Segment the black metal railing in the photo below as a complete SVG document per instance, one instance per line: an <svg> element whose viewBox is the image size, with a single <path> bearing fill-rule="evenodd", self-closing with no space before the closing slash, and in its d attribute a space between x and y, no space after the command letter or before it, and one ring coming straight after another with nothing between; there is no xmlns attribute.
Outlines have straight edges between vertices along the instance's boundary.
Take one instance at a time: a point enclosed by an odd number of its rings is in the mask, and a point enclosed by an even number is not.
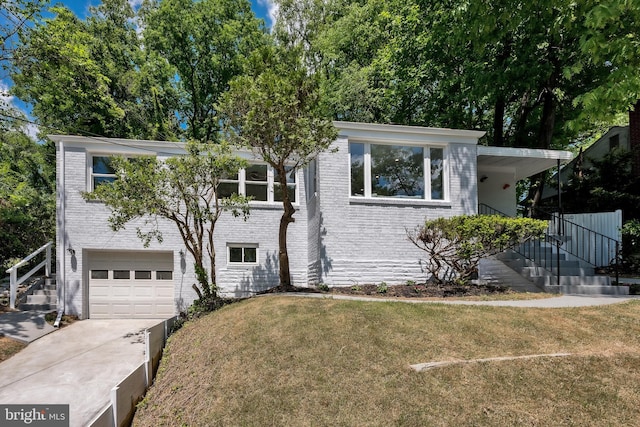
<svg viewBox="0 0 640 427"><path fill-rule="evenodd" d="M537 208L534 213L537 218L548 220L550 224L549 229L550 234L561 242L563 251L584 262L593 268L596 273L608 274L615 273L616 283L619 283L619 266L621 258L621 246L620 241L565 219L562 214L555 212L548 212Z"/></svg>
<svg viewBox="0 0 640 427"><path fill-rule="evenodd" d="M528 241L513 248L518 253L557 277L558 284L560 284L562 262L567 254L593 268L596 273L614 274L616 283L619 283L619 268L621 252L620 241L564 219L561 214L547 212L536 208L533 215L539 219L543 219L549 221L549 227L542 238ZM479 204L478 211L480 215L494 215L509 216L485 204Z"/></svg>

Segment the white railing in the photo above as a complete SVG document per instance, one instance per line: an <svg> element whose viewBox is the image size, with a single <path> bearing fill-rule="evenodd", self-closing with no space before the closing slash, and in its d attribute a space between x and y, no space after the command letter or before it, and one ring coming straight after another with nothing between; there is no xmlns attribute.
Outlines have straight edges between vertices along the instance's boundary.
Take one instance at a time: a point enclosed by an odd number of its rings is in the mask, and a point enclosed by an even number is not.
<svg viewBox="0 0 640 427"><path fill-rule="evenodd" d="M18 286L30 278L35 273L44 267L45 269L45 276L50 278L51 272L51 248L54 242L49 242L7 270L6 271L10 276L10 298L9 305L11 309L15 309ZM18 269L43 252L46 251L46 255L45 259L20 278L18 278Z"/></svg>

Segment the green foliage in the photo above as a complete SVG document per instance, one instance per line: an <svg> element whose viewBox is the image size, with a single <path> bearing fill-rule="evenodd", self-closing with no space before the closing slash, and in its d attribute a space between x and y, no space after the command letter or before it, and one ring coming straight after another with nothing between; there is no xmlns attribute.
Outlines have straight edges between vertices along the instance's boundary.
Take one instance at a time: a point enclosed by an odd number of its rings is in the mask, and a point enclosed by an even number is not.
<svg viewBox="0 0 640 427"><path fill-rule="evenodd" d="M637 2L626 0L590 0L583 2L589 6L584 14L585 26L580 41L580 48L588 60L582 66L605 66L607 71L599 85L576 99L575 104L581 113L581 119L586 120L600 119L611 120L618 113L628 111L640 98L640 75L638 71L640 64L640 6Z"/></svg>
<svg viewBox="0 0 640 427"><path fill-rule="evenodd" d="M431 276L430 280L439 283L443 283L451 280L462 283L467 283L477 271L480 259L505 250L528 239L542 236L547 228L547 222L528 218L509 218L496 215L482 215L468 216L464 215L447 218L440 218L426 221L424 225L411 231L407 231L409 240L427 253L426 268Z"/></svg>
<svg viewBox="0 0 640 427"><path fill-rule="evenodd" d="M78 133L89 132L100 136L167 139L172 138L179 128L173 112L177 99L168 82L173 76L161 60L147 51L132 22L134 14L127 0L106 0L97 7L91 8L89 17L83 22L64 6L53 6L49 11L53 16L37 22L30 30L22 32L12 65L13 93L33 105L32 113L43 125L52 127L57 132Z"/></svg>
<svg viewBox="0 0 640 427"><path fill-rule="evenodd" d="M327 284L323 283L318 283L316 287L321 291L325 292L329 291L329 286Z"/></svg>
<svg viewBox="0 0 640 427"><path fill-rule="evenodd" d="M216 108L219 98L229 87L229 80L242 73L248 54L262 44L265 33L259 20L252 14L248 0L160 0L147 2L142 13L144 28L144 42L148 49L166 62L173 72L171 84L179 96L179 103L175 112L186 125L186 138L204 142L217 139L219 127Z"/></svg>
<svg viewBox="0 0 640 427"><path fill-rule="evenodd" d="M376 289L377 293L383 294L387 293L388 289L388 287L387 283L383 281L376 286Z"/></svg>
<svg viewBox="0 0 640 427"><path fill-rule="evenodd" d="M48 2L44 0L2 0L0 3L2 10L0 22L0 65L5 65L2 63L13 59L15 50L14 45L15 37L20 33L24 32L29 23L38 19L43 8Z"/></svg>
<svg viewBox="0 0 640 427"><path fill-rule="evenodd" d="M52 144L41 145L34 142L19 128L0 129L0 243L0 266L8 268L7 261L13 258L21 259L55 237L55 152Z"/></svg>
<svg viewBox="0 0 640 427"><path fill-rule="evenodd" d="M103 201L111 210L109 224L114 231L120 230L133 220L141 219L143 224L136 227L137 234L146 246L153 240L162 241L159 219L168 220L176 226L188 251L194 259L197 279L204 296L216 295L216 280L214 238L215 224L222 213L227 210L235 217L248 217L248 198L234 194L231 198L217 198L217 189L222 177L236 174L240 168L246 167L246 162L233 154L230 147L225 144L208 145L189 142L186 147L187 154L168 158L165 162L149 157L139 157L128 159L118 157L113 159L111 164L119 178L112 183L100 185L91 193L84 193L85 199ZM206 268L207 263L209 267L208 274Z"/></svg>
<svg viewBox="0 0 640 427"><path fill-rule="evenodd" d="M274 168L284 211L280 221L279 236L279 267L280 285L286 288L291 286L287 241L287 231L289 223L293 222L295 210L287 190L287 175L298 170L322 152L328 149L337 136L337 131L330 120L323 115L319 108L320 98L317 76L309 73L302 61L301 49L296 47L287 48L273 44L256 50L251 57L246 74L231 81L229 90L218 105L219 118L223 125L224 138L234 145L248 148Z"/></svg>
<svg viewBox="0 0 640 427"><path fill-rule="evenodd" d="M566 212L593 212L610 211L618 209L622 209L626 220L640 218L640 213L637 208L640 204L640 181L632 170L633 154L629 151L621 149L616 149L606 154L602 159L591 159L593 166L588 168L576 168L563 193L563 205Z"/></svg>

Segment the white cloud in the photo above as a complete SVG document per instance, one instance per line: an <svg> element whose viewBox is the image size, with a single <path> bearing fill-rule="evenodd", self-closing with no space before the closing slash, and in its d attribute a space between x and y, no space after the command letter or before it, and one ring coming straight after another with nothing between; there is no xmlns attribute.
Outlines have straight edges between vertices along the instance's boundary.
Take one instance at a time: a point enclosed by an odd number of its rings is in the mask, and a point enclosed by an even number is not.
<svg viewBox="0 0 640 427"><path fill-rule="evenodd" d="M5 81L0 81L0 109L5 109L9 115L14 115L11 111L18 111L25 117L30 118L29 114L21 109L15 102L15 97L9 94L9 86ZM38 139L37 135L39 131L39 127L35 124L28 122L22 122L22 131L33 139L37 141ZM16 123L20 123L20 121L16 121Z"/></svg>
<svg viewBox="0 0 640 427"><path fill-rule="evenodd" d="M268 16L270 23L268 23L269 27L273 27L276 21L276 18L279 7L273 0L258 0L258 3L266 8L268 12Z"/></svg>
<svg viewBox="0 0 640 427"><path fill-rule="evenodd" d="M14 97L13 96L9 94L9 86L4 82L0 81L0 107L8 108L8 107L12 106L13 101Z"/></svg>

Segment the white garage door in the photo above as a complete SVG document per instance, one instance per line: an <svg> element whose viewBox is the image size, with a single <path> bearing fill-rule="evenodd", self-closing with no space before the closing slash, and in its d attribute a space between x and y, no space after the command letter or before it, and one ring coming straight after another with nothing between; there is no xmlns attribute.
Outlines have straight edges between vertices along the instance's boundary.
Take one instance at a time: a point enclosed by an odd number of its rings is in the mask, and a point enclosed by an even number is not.
<svg viewBox="0 0 640 427"><path fill-rule="evenodd" d="M169 252L94 252L89 254L89 318L148 318L169 317L174 314L173 254Z"/></svg>

